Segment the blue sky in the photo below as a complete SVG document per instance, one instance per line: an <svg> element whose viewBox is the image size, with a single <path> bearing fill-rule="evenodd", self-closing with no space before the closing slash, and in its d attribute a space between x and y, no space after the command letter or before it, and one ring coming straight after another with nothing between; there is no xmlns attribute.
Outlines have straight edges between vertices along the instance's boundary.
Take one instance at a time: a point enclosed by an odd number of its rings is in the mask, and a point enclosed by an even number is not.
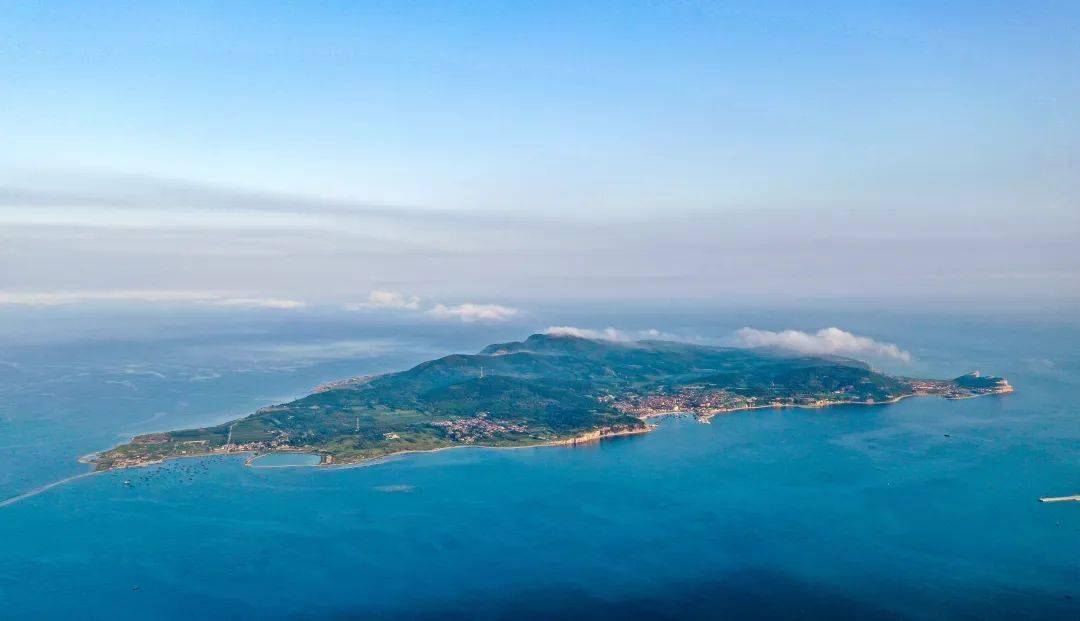
<svg viewBox="0 0 1080 621"><path fill-rule="evenodd" d="M893 289L879 282L904 277L915 296L943 295L961 288L986 296L1010 291L1076 293L1076 261L1066 249L1077 238L1080 188L1080 5L1069 2L655 2L85 3L4 3L0 32L0 141L0 222L7 222L6 270L0 265L0 290L194 288L306 296L301 273L273 280L221 248L282 261L266 231L320 222L306 237L326 236L324 248L290 247L304 270L364 273L353 292L326 287L342 300L399 283L405 294L488 295L529 277L550 283L532 291L647 296L664 279L664 296L693 287L703 297L744 286L703 281L715 270L749 269L746 296L804 287L809 294L846 279L852 262L871 266L881 238L897 240L919 260L866 272L857 285L863 295L884 295ZM927 284L924 271L969 258L983 262L979 273ZM476 278L430 277L429 257L447 253L456 273L487 273L490 292L476 286ZM786 241L758 271L744 261L747 239ZM611 231L614 242L565 264L547 259ZM659 269L658 248L673 248L685 270ZM89 275L76 281L62 274L72 260L84 265ZM181 254L205 252L206 275ZM121 269L120 247L145 269ZM798 269L809 255L822 262L807 274ZM490 272L491 249L496 247L502 271ZM812 242L816 250L790 254L790 246ZM355 256L357 242L382 256ZM657 247L628 249L644 235ZM371 222L370 206L391 211ZM711 239L737 250L722 256Z"/></svg>

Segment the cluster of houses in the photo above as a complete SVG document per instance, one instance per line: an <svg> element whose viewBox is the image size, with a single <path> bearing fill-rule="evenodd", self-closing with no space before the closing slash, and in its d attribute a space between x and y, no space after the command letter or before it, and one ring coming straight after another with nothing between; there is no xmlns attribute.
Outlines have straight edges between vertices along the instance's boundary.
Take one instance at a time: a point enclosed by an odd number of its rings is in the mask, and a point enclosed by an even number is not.
<svg viewBox="0 0 1080 621"><path fill-rule="evenodd" d="M1014 391L1013 387L1003 378L982 376L972 373L952 381L921 379L914 379L908 380L917 394L935 395L950 399L958 399L987 394L1001 394Z"/></svg>
<svg viewBox="0 0 1080 621"><path fill-rule="evenodd" d="M643 396L634 395L612 404L618 411L643 418L672 413L691 413L701 416L709 416L719 413L759 405L756 397L746 397L722 390L693 387L685 387L674 393L664 394L654 394Z"/></svg>
<svg viewBox="0 0 1080 621"><path fill-rule="evenodd" d="M519 422L498 421L489 420L487 412L480 412L474 417L433 421L432 425L446 430L448 434L454 441L467 444L475 442L479 439L491 437L497 434L510 433L523 433L527 432L527 426Z"/></svg>

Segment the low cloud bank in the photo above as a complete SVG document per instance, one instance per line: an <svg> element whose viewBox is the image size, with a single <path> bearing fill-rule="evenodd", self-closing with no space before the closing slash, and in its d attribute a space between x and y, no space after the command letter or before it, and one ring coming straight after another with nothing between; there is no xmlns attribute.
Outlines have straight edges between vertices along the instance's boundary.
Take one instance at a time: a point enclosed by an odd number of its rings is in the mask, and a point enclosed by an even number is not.
<svg viewBox="0 0 1080 621"><path fill-rule="evenodd" d="M250 308L262 308L281 309L285 310L302 308L306 306L305 302L297 300L276 298L224 298L207 302L219 306L224 306Z"/></svg>
<svg viewBox="0 0 1080 621"><path fill-rule="evenodd" d="M809 354L829 354L849 356L868 355L894 359L906 362L911 362L911 354L892 343L880 342L870 338L854 334L835 327L824 328L813 334L797 330L769 331L745 327L735 333L735 340L738 345L746 347L774 347Z"/></svg>
<svg viewBox="0 0 1080 621"><path fill-rule="evenodd" d="M102 304L182 304L247 309L296 310L308 307L308 303L297 299L255 296L247 292L229 292L194 290L121 289L117 290L6 291L0 290L0 306L43 307L76 306ZM462 303L454 305L425 303L422 298L393 291L377 290L370 292L364 301L342 305L345 310L416 313L432 318L467 322L504 322L520 314L520 309L497 304Z"/></svg>
<svg viewBox="0 0 1080 621"><path fill-rule="evenodd" d="M365 302L357 303L346 305L346 310L379 309L388 309L419 310L421 305L421 299L416 296L406 296L398 292L377 290L371 292Z"/></svg>
<svg viewBox="0 0 1080 621"><path fill-rule="evenodd" d="M173 290L99 290L95 291L10 292L0 292L0 305L21 306L67 306L100 303L184 303L246 308L261 308L290 310L304 308L306 303L299 300L279 298L245 297L235 297L212 292Z"/></svg>
<svg viewBox="0 0 1080 621"><path fill-rule="evenodd" d="M423 300L419 297L391 291L377 290L370 293L366 301L344 305L345 310L358 311L396 311L414 313L422 313L430 317L447 320L454 319L467 323L480 322L501 322L509 320L520 313L519 309L502 305L492 304L465 303L454 305L438 303L426 308Z"/></svg>
<svg viewBox="0 0 1080 621"><path fill-rule="evenodd" d="M518 309L495 304L480 304L466 303L453 306L438 304L426 311L429 315L439 318L456 318L468 323L480 321L495 322L507 321L519 313Z"/></svg>

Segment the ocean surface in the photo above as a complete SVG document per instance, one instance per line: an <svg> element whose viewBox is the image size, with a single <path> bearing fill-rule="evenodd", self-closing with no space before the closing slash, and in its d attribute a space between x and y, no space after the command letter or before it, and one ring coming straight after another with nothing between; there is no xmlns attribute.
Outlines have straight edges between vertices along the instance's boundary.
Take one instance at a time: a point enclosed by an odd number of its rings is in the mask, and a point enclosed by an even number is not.
<svg viewBox="0 0 1080 621"><path fill-rule="evenodd" d="M561 618L1080 619L1080 503L1040 504L1037 498L1080 493L1080 322L1061 313L1004 315L865 311L610 310L536 313L519 324L497 326L411 325L328 314L82 316L62 309L6 319L0 350L0 502L0 618L164 619L451 618ZM302 394L324 380L398 369L451 351L475 351L490 342L518 339L550 324L664 330L680 337L719 342L738 327L815 329L832 325L897 344L912 352L914 362L875 361L891 372L949 378L974 369L1008 376L1016 394L967 400L909 399L891 406L745 412L716 417L710 425L668 418L652 433L585 446L500 450L468 448L404 456L354 468L302 467L302 457L271 458L246 468L243 457L192 458L143 469L88 476L77 458L144 432L220 422Z"/></svg>

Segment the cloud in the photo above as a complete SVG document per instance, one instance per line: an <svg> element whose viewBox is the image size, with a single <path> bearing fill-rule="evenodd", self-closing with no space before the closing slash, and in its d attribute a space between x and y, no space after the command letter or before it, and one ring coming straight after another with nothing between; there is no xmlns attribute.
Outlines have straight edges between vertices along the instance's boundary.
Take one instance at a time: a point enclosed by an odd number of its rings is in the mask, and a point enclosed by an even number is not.
<svg viewBox="0 0 1080 621"><path fill-rule="evenodd" d="M445 319L456 318L468 323L475 322L497 322L506 321L520 313L519 309L495 304L480 304L466 303L453 306L447 306L443 304L437 304L426 312L432 316Z"/></svg>
<svg viewBox="0 0 1080 621"><path fill-rule="evenodd" d="M450 300L499 299L504 296L610 302L643 296L654 301L676 298L690 302L738 298L747 303L806 297L825 303L900 303L923 307L925 299L960 302L992 299L1042 307L1050 300L1073 305L1080 290L1080 253L1075 252L1080 210L1055 209L1018 221L1005 206L975 216L968 209L950 210L948 198L936 198L924 209L898 209L888 200L876 206L799 209L783 197L753 197L743 207L721 210L688 208L680 217L648 208L633 217L619 217L616 200L605 210L502 209L497 199L487 210L468 201L468 210L425 194L416 202L432 208L254 191L134 175L2 170L0 174L0 247L4 286L14 288L78 289L93 287L272 291L284 297L320 299L335 304L364 301L354 295L391 283L415 283L429 295L458 296ZM865 263L856 273L847 268L882 244L889 243L894 260ZM859 292L859 299L834 299L831 279L843 272L849 290ZM743 276L735 281L711 278L699 265L718 265ZM953 268L942 274L936 268L945 262ZM340 275L350 274L351 286Z"/></svg>
<svg viewBox="0 0 1080 621"><path fill-rule="evenodd" d="M371 292L365 302L350 304L346 305L346 310L398 309L403 310L419 310L421 305L421 299L416 296L406 296L398 292L377 290Z"/></svg>
<svg viewBox="0 0 1080 621"><path fill-rule="evenodd" d="M395 310L415 312L422 312L428 316L440 319L457 319L464 322L499 322L508 320L520 313L519 309L496 304L485 304L465 303L454 305L438 303L425 309L425 305L420 297L407 295L397 292L377 290L371 292L365 302L349 304L343 307L347 310Z"/></svg>
<svg viewBox="0 0 1080 621"><path fill-rule="evenodd" d="M640 339L673 339L673 336L656 329L650 329L631 332L622 331L610 326L602 330L569 326L552 326L545 329L542 333L553 336L569 336L594 340L621 341L628 341Z"/></svg>
<svg viewBox="0 0 1080 621"><path fill-rule="evenodd" d="M275 298L224 298L226 299L208 301L208 303L220 306L226 306L252 308L291 309L296 309L305 307L306 303L298 300Z"/></svg>
<svg viewBox="0 0 1080 621"><path fill-rule="evenodd" d="M744 327L735 334L736 343L745 347L775 347L808 354L830 354L850 356L859 355L870 355L895 359L905 362L910 362L911 354L894 344L881 342L833 327L822 329L812 334L798 330L770 331Z"/></svg>
<svg viewBox="0 0 1080 621"><path fill-rule="evenodd" d="M609 327L602 330L569 326L552 326L545 329L542 333L552 336L566 336L596 340L622 341L629 340L629 337L613 327Z"/></svg>
<svg viewBox="0 0 1080 621"><path fill-rule="evenodd" d="M0 305L27 306L66 306L99 303L121 302L152 303L185 303L248 308L297 309L305 307L306 303L299 300L277 298L237 297L202 291L168 290L111 290L77 291L20 292L0 292Z"/></svg>

